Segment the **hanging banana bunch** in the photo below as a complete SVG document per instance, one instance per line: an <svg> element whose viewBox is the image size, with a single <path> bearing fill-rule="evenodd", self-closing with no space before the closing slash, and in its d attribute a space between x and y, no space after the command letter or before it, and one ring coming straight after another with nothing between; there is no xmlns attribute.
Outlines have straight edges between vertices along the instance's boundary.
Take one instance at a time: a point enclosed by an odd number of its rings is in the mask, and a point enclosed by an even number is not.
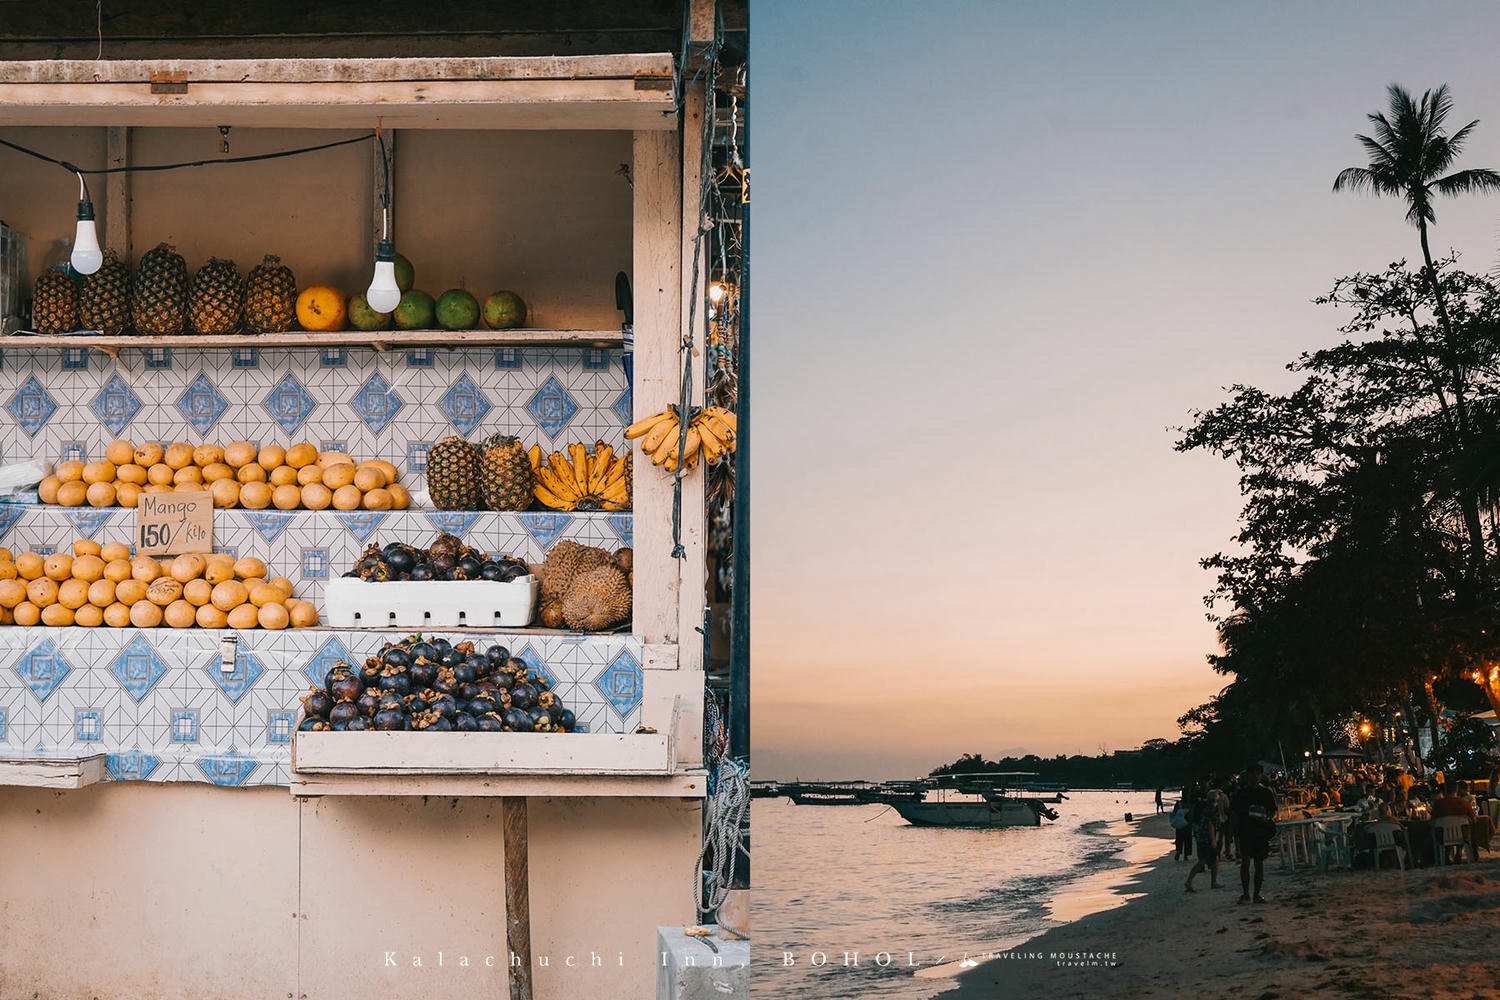
<svg viewBox="0 0 1500 1000"><path fill-rule="evenodd" d="M583 444L570 444L565 452L556 452L544 457L538 445L529 449L529 460L535 479L535 497L546 506L559 511L617 511L630 509L632 456L628 453L622 456L614 456L612 447L600 440L591 454Z"/></svg>
<svg viewBox="0 0 1500 1000"><path fill-rule="evenodd" d="M693 469L700 460L711 466L733 453L737 422L734 414L723 407L709 406L695 411L687 427L684 469ZM671 472L675 472L684 453L679 412L675 404L669 404L666 410L635 422L624 432L627 439L641 439L642 450L652 462Z"/></svg>

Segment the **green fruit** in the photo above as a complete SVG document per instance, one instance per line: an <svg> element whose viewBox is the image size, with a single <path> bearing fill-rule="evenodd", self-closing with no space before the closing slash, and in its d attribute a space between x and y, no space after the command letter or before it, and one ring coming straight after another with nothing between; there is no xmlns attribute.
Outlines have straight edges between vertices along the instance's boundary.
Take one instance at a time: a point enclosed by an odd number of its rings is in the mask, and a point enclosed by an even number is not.
<svg viewBox="0 0 1500 1000"><path fill-rule="evenodd" d="M421 290L410 290L403 294L399 303L393 314L397 328L411 330L424 330L433 329L435 325L435 303L431 296Z"/></svg>
<svg viewBox="0 0 1500 1000"><path fill-rule="evenodd" d="M436 303L436 319L440 326L448 330L466 330L474 328L477 324L480 313L479 304L473 295L464 289L451 289L442 294Z"/></svg>
<svg viewBox="0 0 1500 1000"><path fill-rule="evenodd" d="M414 268L408 259L398 253L394 259L394 269L396 281L399 289L403 292L410 291L414 285Z"/></svg>
<svg viewBox="0 0 1500 1000"><path fill-rule="evenodd" d="M369 306L365 294L360 294L353 297L350 301L347 308L347 318L354 328L365 331L374 331L388 328L391 323L391 313L378 313Z"/></svg>
<svg viewBox="0 0 1500 1000"><path fill-rule="evenodd" d="M483 309L484 322L490 329L506 329L523 327L526 321L527 307L519 295L509 291L499 291L489 296L485 301Z"/></svg>

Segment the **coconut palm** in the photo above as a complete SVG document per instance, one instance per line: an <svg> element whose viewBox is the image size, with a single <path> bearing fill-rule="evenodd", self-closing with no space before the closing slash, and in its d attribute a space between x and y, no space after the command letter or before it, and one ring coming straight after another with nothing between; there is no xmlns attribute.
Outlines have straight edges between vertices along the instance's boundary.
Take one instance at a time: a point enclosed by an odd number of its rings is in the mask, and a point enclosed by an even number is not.
<svg viewBox="0 0 1500 1000"><path fill-rule="evenodd" d="M1333 190L1368 191L1376 195L1400 195L1408 202L1407 221L1417 227L1434 302L1445 334L1453 334L1429 246L1428 225L1435 223L1434 196L1489 192L1500 189L1500 173L1480 167L1443 174L1454 162L1478 121L1471 121L1449 136L1443 126L1453 103L1446 83L1424 93L1418 102L1401 85L1391 84L1387 89L1389 112L1368 115L1375 136L1356 135L1371 157L1368 167L1347 167L1334 179Z"/></svg>

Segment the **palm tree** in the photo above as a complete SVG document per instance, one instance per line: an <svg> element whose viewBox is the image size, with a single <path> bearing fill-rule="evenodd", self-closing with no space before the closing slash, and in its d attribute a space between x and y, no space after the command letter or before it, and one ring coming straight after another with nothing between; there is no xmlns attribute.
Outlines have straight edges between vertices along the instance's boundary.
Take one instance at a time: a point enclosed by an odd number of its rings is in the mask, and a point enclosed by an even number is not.
<svg viewBox="0 0 1500 1000"><path fill-rule="evenodd" d="M1472 436L1466 397L1466 372L1452 350L1455 335L1429 247L1428 226L1435 222L1434 196L1500 191L1500 173L1481 167L1443 174L1454 162L1478 121L1472 121L1450 135L1443 126L1453 104L1446 84L1424 93L1418 102L1401 85L1390 84L1387 89L1389 112L1368 115L1375 136L1356 135L1370 156L1369 166L1345 168L1332 184L1335 192L1345 189L1404 197L1408 205L1407 220L1418 228L1425 266L1424 275L1433 297L1442 335L1450 350L1438 352L1438 361L1448 367L1452 380L1459 450L1466 448ZM1477 499L1472 493L1463 498L1464 519L1471 542L1471 557L1476 569L1483 573L1485 556ZM1428 348L1419 328L1415 333L1425 353Z"/></svg>
<svg viewBox="0 0 1500 1000"><path fill-rule="evenodd" d="M1376 195L1402 195L1408 204L1407 221L1418 227L1427 276L1445 335L1453 334L1429 247L1428 226L1435 222L1434 196L1500 191L1500 173L1483 167L1463 170L1439 176L1453 164L1478 120L1472 121L1450 135L1444 131L1444 122L1453 107L1447 84L1423 93L1419 102L1397 83L1387 87L1389 112L1368 115L1376 136L1356 135L1371 157L1368 167L1347 167L1334 179L1333 190L1368 191Z"/></svg>

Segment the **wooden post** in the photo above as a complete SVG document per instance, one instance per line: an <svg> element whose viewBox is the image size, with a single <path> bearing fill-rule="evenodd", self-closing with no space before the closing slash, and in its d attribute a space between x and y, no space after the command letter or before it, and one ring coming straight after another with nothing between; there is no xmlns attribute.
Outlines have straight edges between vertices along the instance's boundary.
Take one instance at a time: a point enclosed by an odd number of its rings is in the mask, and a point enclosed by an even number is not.
<svg viewBox="0 0 1500 1000"><path fill-rule="evenodd" d="M371 142L372 152L372 234L370 248L373 255L375 243L381 240L384 224L383 210L380 200L386 167L382 163L382 154L380 142ZM396 177L396 130L383 128L381 134L384 140L390 180L391 208L389 223L389 237L394 244L397 237L394 196Z"/></svg>
<svg viewBox="0 0 1500 1000"><path fill-rule="evenodd" d="M131 262L130 202L129 173L121 172L106 175L104 209L105 242L108 249L113 250L128 267ZM127 166L129 162L129 128L113 126L106 129L107 149L107 167L114 168Z"/></svg>
<svg viewBox="0 0 1500 1000"><path fill-rule="evenodd" d="M680 151L677 134L671 131L636 131L633 140L633 246L634 356L633 419L658 412L680 399L680 367L682 222ZM679 624L679 561L672 558L672 484L670 476L649 461L638 440L634 442L634 593L633 630L649 644L676 643Z"/></svg>
<svg viewBox="0 0 1500 1000"><path fill-rule="evenodd" d="M693 353L687 360L691 368L691 406L704 405L708 335L705 296L712 263L708 237L699 249L696 282L693 270L695 243L700 226L706 222L700 211L700 190L706 96L701 79L684 97L681 151L682 198L682 311L680 335L685 341L692 325ZM686 557L678 561L679 587L678 632L680 639L679 666L686 670L703 670L704 639L698 630L703 626L707 578L706 555L706 465L684 474L682 482L681 535ZM691 10L694 43L712 41L714 3L694 0Z"/></svg>
<svg viewBox="0 0 1500 1000"><path fill-rule="evenodd" d="M529 892L529 844L527 799L523 797L508 796L501 798L506 911L507 962L510 1000L533 1000L532 983Z"/></svg>

